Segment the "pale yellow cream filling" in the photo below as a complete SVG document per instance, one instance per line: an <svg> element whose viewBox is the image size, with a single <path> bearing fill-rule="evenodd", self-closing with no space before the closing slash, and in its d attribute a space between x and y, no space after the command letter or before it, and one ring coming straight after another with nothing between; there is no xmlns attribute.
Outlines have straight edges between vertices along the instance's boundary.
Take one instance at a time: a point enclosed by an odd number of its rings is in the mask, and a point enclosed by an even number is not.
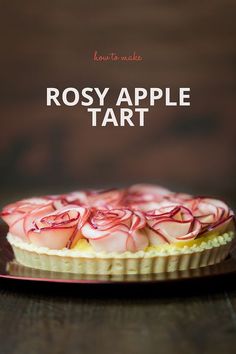
<svg viewBox="0 0 236 354"><path fill-rule="evenodd" d="M109 253L105 252L95 252L89 243L86 239L80 239L73 249L69 249L65 248L60 250L49 249L45 247L39 247L23 241L17 237L9 233L8 232L7 238L11 245L18 247L22 249L41 254L76 257L97 258L146 258L159 255L162 256L166 255L194 253L194 252L201 251L226 244L232 241L234 237L234 231L229 231L221 235L215 235L213 234L189 241L184 241L176 243L153 246L149 246L144 251L132 252L127 251L123 253L119 253L113 252Z"/></svg>
<svg viewBox="0 0 236 354"><path fill-rule="evenodd" d="M145 252L154 251L162 251L173 250L177 248L189 248L194 246L199 247L203 242L208 243L219 237L223 237L218 234L217 233L213 234L203 236L199 238L191 240L183 241L178 242L169 244L167 243L154 246L154 245L149 246L144 250ZM93 252L93 248L92 247L86 239L80 239L72 249L87 252ZM228 232L229 235L233 233Z"/></svg>

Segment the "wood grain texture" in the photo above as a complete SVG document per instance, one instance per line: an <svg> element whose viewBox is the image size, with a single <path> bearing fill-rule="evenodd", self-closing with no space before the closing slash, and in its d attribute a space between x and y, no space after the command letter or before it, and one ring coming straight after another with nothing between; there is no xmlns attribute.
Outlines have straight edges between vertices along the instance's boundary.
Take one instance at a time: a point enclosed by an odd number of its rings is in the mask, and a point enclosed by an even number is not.
<svg viewBox="0 0 236 354"><path fill-rule="evenodd" d="M73 188L110 186L143 181L160 183L170 187L200 194L226 195L228 199L236 195L235 184L235 64L235 38L236 30L234 17L235 1L210 0L204 4L183 0L176 2L166 1L128 0L114 3L106 0L100 2L68 0L34 1L24 0L20 2L3 1L0 24L3 37L1 41L1 71L0 117L1 121L0 140L0 157L1 169L8 172L0 174L0 192L22 191L21 196L25 195L30 186L36 193L39 186L57 194L59 187L69 190ZM129 87L132 96L134 87L191 87L191 107L166 107L161 103L150 110L144 127L91 127L91 116L84 107L46 107L46 88L53 86L63 89L68 86L83 87L111 87L107 107L114 107L118 92L121 87ZM136 51L145 58L141 63L95 63L92 58L95 49L104 54L115 51L121 55Z"/></svg>
<svg viewBox="0 0 236 354"><path fill-rule="evenodd" d="M236 299L236 291L224 284L217 291L204 285L202 289L195 285L167 289L164 293L154 286L134 287L98 287L90 286L86 288L70 286L66 287L40 284L12 283L1 281L0 300L0 330L1 352L5 354L46 353L58 354L67 353L100 353L105 354L112 353L116 354L125 353L180 353L184 354L195 353L219 354L223 352L228 353L235 353L236 337L236 315L235 311Z"/></svg>

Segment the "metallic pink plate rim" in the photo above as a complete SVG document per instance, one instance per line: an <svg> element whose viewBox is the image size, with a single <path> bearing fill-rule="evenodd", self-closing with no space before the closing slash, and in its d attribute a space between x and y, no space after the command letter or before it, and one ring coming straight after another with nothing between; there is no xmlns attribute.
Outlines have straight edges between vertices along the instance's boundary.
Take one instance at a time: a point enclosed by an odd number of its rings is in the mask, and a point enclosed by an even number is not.
<svg viewBox="0 0 236 354"><path fill-rule="evenodd" d="M190 270L167 273L144 275L118 275L114 276L100 275L84 275L52 272L44 271L26 267L18 264L14 261L14 256L11 247L6 239L7 229L6 225L0 224L0 278L17 280L58 283L87 284L124 284L128 283L132 284L143 283L165 283L198 279L214 278L226 275L236 275L236 247L232 247L231 255L224 261L216 265L199 268Z"/></svg>

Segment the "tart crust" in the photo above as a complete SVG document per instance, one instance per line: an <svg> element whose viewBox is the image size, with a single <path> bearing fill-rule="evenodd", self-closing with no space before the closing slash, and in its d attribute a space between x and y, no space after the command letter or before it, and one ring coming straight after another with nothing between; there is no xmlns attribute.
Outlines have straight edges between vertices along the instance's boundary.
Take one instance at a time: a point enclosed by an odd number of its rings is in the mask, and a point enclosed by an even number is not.
<svg viewBox="0 0 236 354"><path fill-rule="evenodd" d="M54 250L43 247L38 247L23 241L12 234L8 233L7 238L13 249L15 256L17 262L27 267L51 271L82 274L106 275L127 274L146 274L170 272L197 268L215 264L220 262L228 256L234 237L234 232L229 232L209 238L203 237L190 246L186 245L181 246L173 244L166 246L151 247L144 251L140 251L135 253L127 252L119 254L117 253L96 253L95 251L71 249Z"/></svg>

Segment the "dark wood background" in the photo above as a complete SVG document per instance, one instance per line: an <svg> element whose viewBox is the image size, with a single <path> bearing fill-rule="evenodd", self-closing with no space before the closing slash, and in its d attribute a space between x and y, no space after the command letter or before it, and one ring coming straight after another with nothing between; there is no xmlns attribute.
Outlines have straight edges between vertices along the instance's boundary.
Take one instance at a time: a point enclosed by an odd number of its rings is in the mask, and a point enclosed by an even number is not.
<svg viewBox="0 0 236 354"><path fill-rule="evenodd" d="M210 0L206 2L129 0L116 2L104 0L98 2L69 0L65 1L3 1L1 2L0 109L0 182L1 204L29 195L64 191L76 188L121 185L143 181L163 184L170 188L222 197L232 205L236 206L235 113L235 0ZM0 350L2 354L121 353L202 353L211 354L234 353L236 346L236 299L235 278L208 283L191 283L162 289L152 286L136 287L58 286L0 281ZM126 85L131 90L135 87L192 87L191 108L165 108L161 104L150 112L144 128L91 128L89 115L79 108L46 108L46 90L47 86L66 87L110 87L114 93ZM94 49L103 53L114 52L125 54L135 51L145 57L142 63L93 63L92 56Z"/></svg>
<svg viewBox="0 0 236 354"><path fill-rule="evenodd" d="M163 184L170 188L202 194L210 194L225 198L232 204L236 196L235 181L235 57L235 2L231 0L224 1L210 0L203 4L182 0L177 2L133 0L114 2L103 0L98 3L91 1L34 1L24 0L20 2L1 1L1 44L0 117L1 121L0 138L0 160L1 164L0 189L3 204L5 200L27 195L70 190L76 188L121 185L137 182L151 182ZM153 108L148 115L145 127L121 127L91 128L90 115L79 107L46 107L46 88L52 86L62 89L69 86L79 87L108 87L115 96L120 88L127 86L131 92L134 87L170 87L174 90L179 87L191 87L191 107L167 108L161 104ZM144 60L138 63L95 63L92 59L94 49L104 54L111 52L126 55L135 51L143 56ZM115 97L111 97L110 106L114 106Z"/></svg>

